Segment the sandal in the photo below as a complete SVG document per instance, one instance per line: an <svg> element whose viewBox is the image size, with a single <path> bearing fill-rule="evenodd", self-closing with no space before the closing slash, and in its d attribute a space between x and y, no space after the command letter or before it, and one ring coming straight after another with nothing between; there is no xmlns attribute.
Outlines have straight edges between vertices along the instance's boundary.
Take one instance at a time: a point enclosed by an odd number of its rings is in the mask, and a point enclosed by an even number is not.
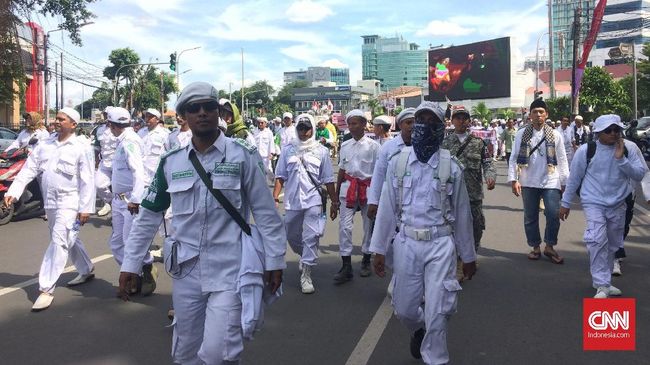
<svg viewBox="0 0 650 365"><path fill-rule="evenodd" d="M529 260L539 260L541 256L541 253L542 252L533 250L527 256Z"/></svg>
<svg viewBox="0 0 650 365"><path fill-rule="evenodd" d="M545 249L544 251L544 255L550 259L554 264L563 264L564 260L563 258L559 256L559 255L556 251L551 249L552 250Z"/></svg>

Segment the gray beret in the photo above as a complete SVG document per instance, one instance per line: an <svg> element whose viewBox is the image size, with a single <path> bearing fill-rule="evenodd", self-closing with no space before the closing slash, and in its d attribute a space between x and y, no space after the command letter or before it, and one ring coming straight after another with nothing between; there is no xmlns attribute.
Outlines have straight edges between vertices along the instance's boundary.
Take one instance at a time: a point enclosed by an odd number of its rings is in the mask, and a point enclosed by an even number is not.
<svg viewBox="0 0 650 365"><path fill-rule="evenodd" d="M177 101L176 106L176 111L178 114L182 114L185 107L188 103L196 101L205 101L212 100L219 102L218 90L208 83L204 82L193 82L184 88L181 93Z"/></svg>
<svg viewBox="0 0 650 365"><path fill-rule="evenodd" d="M400 124L402 120L408 119L410 118L414 118L415 112L415 108L410 107L405 109L400 112L396 118L396 124Z"/></svg>
<svg viewBox="0 0 650 365"><path fill-rule="evenodd" d="M438 104L433 102L428 101L424 101L426 102L421 103L416 109L414 114L417 119L418 114L419 114L425 111L429 111L433 113L439 120L440 122L444 122L445 118L444 119L445 112Z"/></svg>

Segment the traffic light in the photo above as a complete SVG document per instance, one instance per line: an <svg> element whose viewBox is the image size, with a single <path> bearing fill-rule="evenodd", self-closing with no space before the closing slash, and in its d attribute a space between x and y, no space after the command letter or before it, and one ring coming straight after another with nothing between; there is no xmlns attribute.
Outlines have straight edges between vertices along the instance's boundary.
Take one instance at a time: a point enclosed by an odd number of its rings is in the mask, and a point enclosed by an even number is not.
<svg viewBox="0 0 650 365"><path fill-rule="evenodd" d="M176 69L176 58L177 56L175 51L174 53L170 54L170 59L169 66L170 70L175 71Z"/></svg>

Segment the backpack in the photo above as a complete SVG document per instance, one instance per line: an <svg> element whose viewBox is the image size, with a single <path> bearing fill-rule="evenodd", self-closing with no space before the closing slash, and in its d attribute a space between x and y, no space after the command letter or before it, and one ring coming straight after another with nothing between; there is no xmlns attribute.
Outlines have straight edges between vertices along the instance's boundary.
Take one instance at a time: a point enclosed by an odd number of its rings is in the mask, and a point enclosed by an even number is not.
<svg viewBox="0 0 650 365"><path fill-rule="evenodd" d="M597 147L597 143L594 141L591 141L587 142L587 152L586 161L585 176L591 161L595 154ZM576 191L576 195L580 196L581 187L582 183L582 179ZM628 158L628 151L626 147L624 147L624 156ZM583 178L584 180L584 175Z"/></svg>

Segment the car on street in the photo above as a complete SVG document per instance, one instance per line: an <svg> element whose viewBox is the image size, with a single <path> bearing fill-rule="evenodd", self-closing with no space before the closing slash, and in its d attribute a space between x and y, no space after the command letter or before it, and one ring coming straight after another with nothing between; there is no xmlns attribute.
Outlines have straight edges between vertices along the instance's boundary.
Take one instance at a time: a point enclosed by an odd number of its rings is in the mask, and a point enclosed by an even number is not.
<svg viewBox="0 0 650 365"><path fill-rule="evenodd" d="M17 137L18 135L17 133L7 128L1 127L0 128L0 152L4 151Z"/></svg>

